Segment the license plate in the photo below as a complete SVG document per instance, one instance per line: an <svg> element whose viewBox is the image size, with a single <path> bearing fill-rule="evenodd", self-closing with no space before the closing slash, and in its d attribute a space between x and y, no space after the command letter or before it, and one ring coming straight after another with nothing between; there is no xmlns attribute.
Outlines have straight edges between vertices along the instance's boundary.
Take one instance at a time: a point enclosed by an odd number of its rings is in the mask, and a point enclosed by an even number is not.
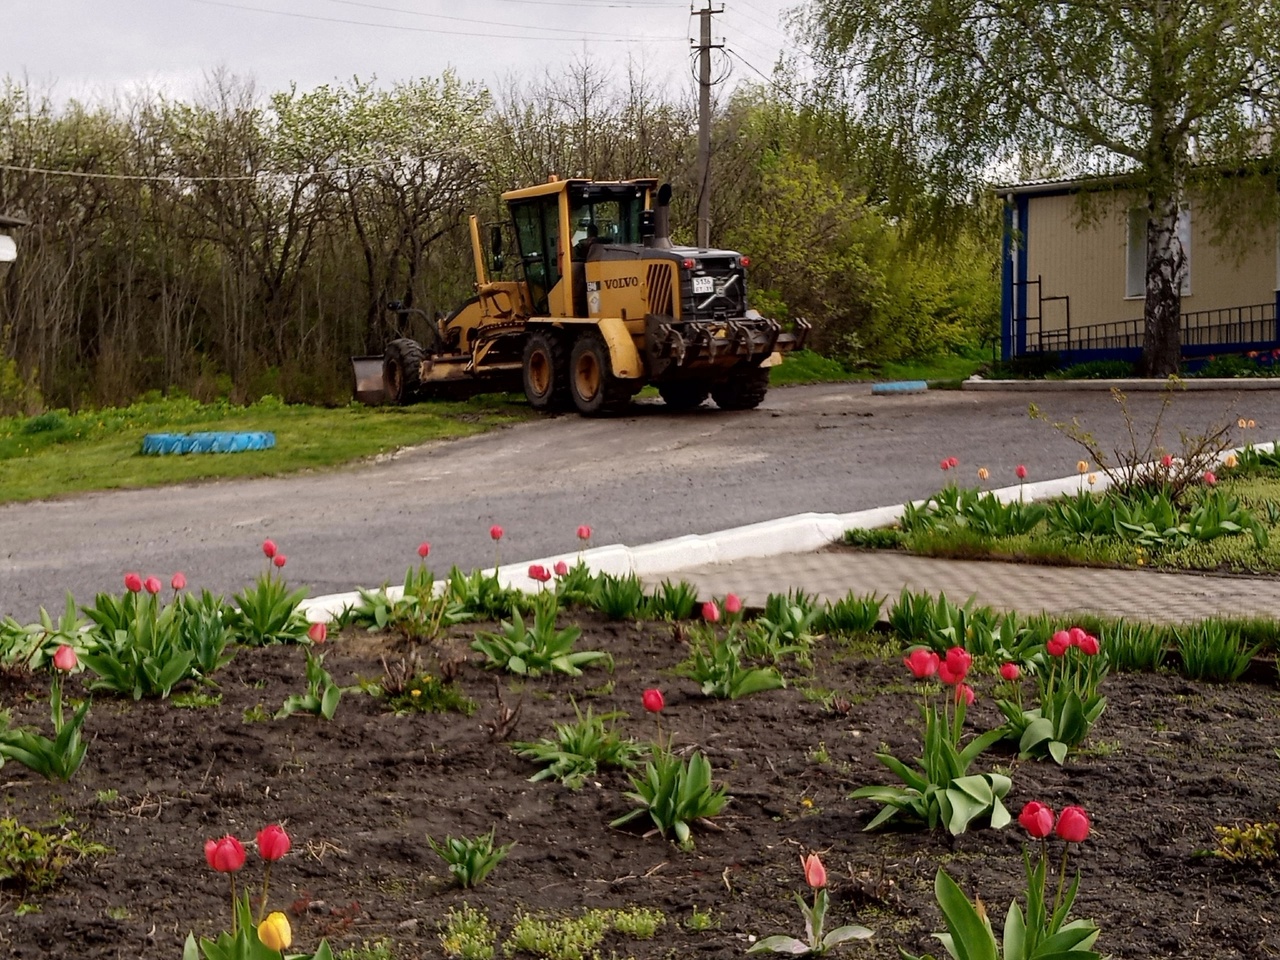
<svg viewBox="0 0 1280 960"><path fill-rule="evenodd" d="M715 282L713 277L706 276L692 278L692 290L694 294L710 294L715 292Z"/></svg>

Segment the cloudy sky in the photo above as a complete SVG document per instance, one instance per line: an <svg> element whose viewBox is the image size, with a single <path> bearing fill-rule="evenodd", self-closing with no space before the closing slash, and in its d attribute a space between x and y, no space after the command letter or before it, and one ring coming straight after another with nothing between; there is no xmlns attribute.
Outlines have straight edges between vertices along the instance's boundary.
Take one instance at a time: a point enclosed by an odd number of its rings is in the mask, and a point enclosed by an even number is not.
<svg viewBox="0 0 1280 960"><path fill-rule="evenodd" d="M0 3L0 72L61 99L101 99L141 89L159 88L178 96L192 96L214 69L254 78L260 91L286 88L292 81L304 88L357 76L388 81L436 75L451 67L464 78L497 85L509 77L539 77L574 59L588 58L621 76L629 57L674 93L691 84L688 42L698 31L688 3L677 0L103 0L5 0ZM769 74L779 55L796 56L781 18L798 0L717 0L726 10L714 19L714 38L727 44L731 83Z"/></svg>

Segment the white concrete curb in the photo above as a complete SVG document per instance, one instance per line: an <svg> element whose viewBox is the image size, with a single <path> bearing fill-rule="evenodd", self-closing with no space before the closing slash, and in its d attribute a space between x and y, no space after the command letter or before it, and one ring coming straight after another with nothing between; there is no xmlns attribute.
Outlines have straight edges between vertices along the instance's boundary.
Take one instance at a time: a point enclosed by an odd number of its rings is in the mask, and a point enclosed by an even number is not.
<svg viewBox="0 0 1280 960"><path fill-rule="evenodd" d="M528 576L529 567L539 565L551 570L561 560L571 566L580 561L594 573L607 573L617 576L633 574L650 580L704 565L815 551L834 543L849 529L868 529L890 526L902 516L902 504L841 514L807 513L699 535L688 535L633 547L615 544L500 566L496 572L501 585L535 593L543 586ZM1106 473L1095 469L1096 483L1089 487L1086 474L1020 484L990 491L1004 503L1019 499L1044 500L1086 488L1099 492L1111 485ZM353 592L315 598L303 602L302 607L311 620L329 620L359 600L359 593ZM396 585L385 590L390 599L398 599L404 591ZM1272 453L1274 443L1257 444L1254 449ZM1239 454L1243 448L1224 451L1218 462L1233 454ZM492 567L483 573L492 575Z"/></svg>
<svg viewBox="0 0 1280 960"><path fill-rule="evenodd" d="M1083 390L1098 391L1118 389L1126 393L1162 391L1171 387L1171 381L1167 379L1029 380L992 380L971 378L961 382L961 389L967 391L1076 392ZM1172 388L1177 391L1222 391L1226 390L1251 391L1280 389L1280 378L1241 378L1199 378L1178 379Z"/></svg>

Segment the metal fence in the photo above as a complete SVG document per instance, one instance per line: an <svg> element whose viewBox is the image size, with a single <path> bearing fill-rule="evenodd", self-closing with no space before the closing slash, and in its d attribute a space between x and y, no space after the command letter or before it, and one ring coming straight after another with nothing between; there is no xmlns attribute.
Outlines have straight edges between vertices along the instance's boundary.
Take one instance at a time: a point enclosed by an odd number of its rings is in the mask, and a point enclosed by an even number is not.
<svg viewBox="0 0 1280 960"><path fill-rule="evenodd" d="M1223 347L1277 344L1276 303L1265 303L1182 313L1182 346ZM1142 349L1145 322L1140 319L1076 326L1058 330L1027 330L1024 347L1027 353L1101 350ZM1028 319L1039 318L1020 318L1018 322L1026 324Z"/></svg>

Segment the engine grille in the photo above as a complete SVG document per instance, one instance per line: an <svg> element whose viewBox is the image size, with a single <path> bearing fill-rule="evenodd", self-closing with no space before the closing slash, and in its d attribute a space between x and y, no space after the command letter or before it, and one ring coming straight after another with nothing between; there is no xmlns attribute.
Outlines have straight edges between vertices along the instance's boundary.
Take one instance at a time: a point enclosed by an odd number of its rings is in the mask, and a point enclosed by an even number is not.
<svg viewBox="0 0 1280 960"><path fill-rule="evenodd" d="M649 313L659 316L671 316L673 312L673 290L672 275L675 265L671 263L651 263L647 270L646 280L648 289Z"/></svg>
<svg viewBox="0 0 1280 960"><path fill-rule="evenodd" d="M682 276L681 285L682 319L688 320L725 318L742 316L747 308L745 284L745 273L739 265L736 257L711 257L699 259L698 267ZM714 283L713 293L693 293L694 278L710 277Z"/></svg>

